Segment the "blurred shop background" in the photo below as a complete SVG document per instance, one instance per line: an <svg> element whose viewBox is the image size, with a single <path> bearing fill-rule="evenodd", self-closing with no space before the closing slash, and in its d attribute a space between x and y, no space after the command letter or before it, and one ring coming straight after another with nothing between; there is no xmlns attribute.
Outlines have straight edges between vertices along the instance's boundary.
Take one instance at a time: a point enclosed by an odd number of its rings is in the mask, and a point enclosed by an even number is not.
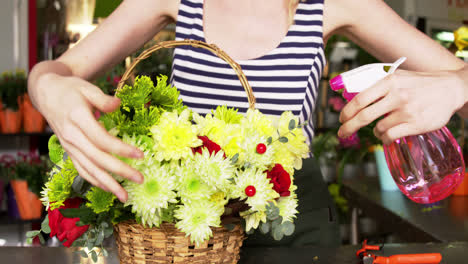
<svg viewBox="0 0 468 264"><path fill-rule="evenodd" d="M27 96L26 83L28 71L38 62L57 58L97 27L122 2L118 0L3 0L0 5L0 99L3 105L0 115L0 246L24 245L26 231L39 228L44 211L37 199L48 169L47 144L52 132L43 118L32 106ZM342 180L365 175L369 177L379 177L377 153L379 142L374 138L371 131L363 129L359 139L359 144L351 148L343 148L335 135L339 125L338 114L344 103L339 95L329 90L328 83L329 79L338 74L364 64L378 62L375 58L342 36L335 36L329 40L326 50L328 64L323 76L317 103L318 107L314 119L317 136L313 143L314 152L319 159L325 179L330 184L330 190L340 211L343 244L353 241L352 224L353 210L347 199L342 193ZM468 50L458 51L454 44L454 31L464 25L468 27L468 1L460 0L385 0L406 21L426 34L454 53L461 59L468 61ZM146 74L154 77L160 74L170 75L172 58L172 50L164 49L138 65L136 74ZM144 48L142 48L123 62L99 77L95 82L105 93L112 94L127 66ZM399 234L379 232L379 222L366 216L363 212L353 212L361 216L359 223L360 234L386 241L401 241ZM454 116L450 123L449 127L462 146L466 146L465 121ZM171 24L144 46L147 47L159 41L174 39L175 24ZM49 245L56 245L56 241L48 240ZM394 41L405 42L405 38Z"/></svg>

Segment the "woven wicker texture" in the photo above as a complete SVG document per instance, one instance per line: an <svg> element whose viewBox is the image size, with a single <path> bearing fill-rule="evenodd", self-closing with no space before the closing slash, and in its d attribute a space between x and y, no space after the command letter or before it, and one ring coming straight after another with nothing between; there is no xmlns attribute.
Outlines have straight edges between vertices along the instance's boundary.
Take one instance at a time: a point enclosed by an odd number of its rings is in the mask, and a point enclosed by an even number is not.
<svg viewBox="0 0 468 264"><path fill-rule="evenodd" d="M234 230L230 231L224 228L212 228L213 236L210 240L197 246L191 243L189 237L186 237L185 233L181 232L172 224L165 223L161 224L160 228L145 228L141 225L134 222L123 222L114 226L115 235L121 264L191 263L204 264L216 263L231 264L237 263L239 259L240 248L245 237L243 232L239 225Z"/></svg>

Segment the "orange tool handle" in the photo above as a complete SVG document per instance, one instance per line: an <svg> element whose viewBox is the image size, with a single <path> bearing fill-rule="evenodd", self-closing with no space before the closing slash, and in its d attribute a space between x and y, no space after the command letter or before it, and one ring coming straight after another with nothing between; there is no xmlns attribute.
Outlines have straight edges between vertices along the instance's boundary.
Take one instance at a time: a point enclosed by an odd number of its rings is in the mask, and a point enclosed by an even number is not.
<svg viewBox="0 0 468 264"><path fill-rule="evenodd" d="M439 264L441 261L442 257L440 253L430 253L426 254L411 254L399 255L395 255L388 257L377 256L374 262L374 264Z"/></svg>

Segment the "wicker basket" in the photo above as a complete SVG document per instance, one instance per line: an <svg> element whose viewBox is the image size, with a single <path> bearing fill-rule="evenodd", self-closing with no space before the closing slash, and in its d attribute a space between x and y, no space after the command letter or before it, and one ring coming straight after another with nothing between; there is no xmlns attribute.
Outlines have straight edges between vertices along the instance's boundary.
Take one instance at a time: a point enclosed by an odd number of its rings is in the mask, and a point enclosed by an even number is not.
<svg viewBox="0 0 468 264"><path fill-rule="evenodd" d="M174 224L163 223L159 228L146 228L134 221L120 223L114 226L114 234L116 238L120 262L124 264L187 263L197 263L201 264L214 263L226 263L233 264L238 262L239 258L240 248L245 237L244 233L240 225L236 226L231 232L224 228L212 228L213 236L211 239L198 246L191 243L189 237L184 233L179 231ZM117 88L117 93L123 86L130 77L133 70L140 61L147 58L154 52L162 48L170 48L178 46L189 45L195 47L207 49L225 61L233 68L246 92L249 104L249 108L253 109L255 105L255 98L246 78L239 65L224 52L214 45L207 44L203 42L191 40L185 40L183 41L168 41L162 42L144 51L130 66L124 74Z"/></svg>

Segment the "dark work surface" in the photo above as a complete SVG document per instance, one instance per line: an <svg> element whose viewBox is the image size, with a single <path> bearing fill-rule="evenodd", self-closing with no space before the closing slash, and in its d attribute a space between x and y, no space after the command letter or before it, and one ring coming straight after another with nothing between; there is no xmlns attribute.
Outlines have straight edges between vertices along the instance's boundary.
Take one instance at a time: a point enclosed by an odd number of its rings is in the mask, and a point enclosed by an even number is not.
<svg viewBox="0 0 468 264"><path fill-rule="evenodd" d="M351 206L360 208L364 214L377 220L379 224L394 232L409 242L437 242L468 241L468 196L451 196L443 200L433 204L419 204L412 201L399 191L381 191L377 177L360 177L352 180L347 179L343 181L343 194L348 200Z"/></svg>
<svg viewBox="0 0 468 264"><path fill-rule="evenodd" d="M300 263L335 264L358 264L359 262L355 255L358 246L346 246L337 248L326 248L310 247L290 249L291 248L251 248L242 250L240 264L258 264L262 263L275 264L296 264ZM77 254L73 254L73 249L59 247L55 248L51 247L35 247L31 248L23 247L0 247L0 263L16 263L59 264L92 263L92 260L81 259ZM376 255L387 256L398 254L437 253L442 253L442 263L449 264L458 264L467 263L468 257L468 243L464 242L456 242L447 244L391 244L385 245L383 251L375 252ZM100 259L98 263L103 264L115 264L119 263L117 253L115 249L109 249L109 257Z"/></svg>

